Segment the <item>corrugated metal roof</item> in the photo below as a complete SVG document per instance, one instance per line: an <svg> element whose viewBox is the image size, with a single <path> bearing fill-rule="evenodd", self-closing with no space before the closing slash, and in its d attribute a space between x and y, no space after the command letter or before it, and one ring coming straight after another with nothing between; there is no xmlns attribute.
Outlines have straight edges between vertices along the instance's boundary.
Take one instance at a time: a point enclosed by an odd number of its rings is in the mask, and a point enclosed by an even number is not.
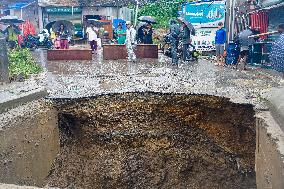
<svg viewBox="0 0 284 189"><path fill-rule="evenodd" d="M135 0L38 0L40 6L115 6L119 5L120 6L125 5L131 2L135 2Z"/></svg>

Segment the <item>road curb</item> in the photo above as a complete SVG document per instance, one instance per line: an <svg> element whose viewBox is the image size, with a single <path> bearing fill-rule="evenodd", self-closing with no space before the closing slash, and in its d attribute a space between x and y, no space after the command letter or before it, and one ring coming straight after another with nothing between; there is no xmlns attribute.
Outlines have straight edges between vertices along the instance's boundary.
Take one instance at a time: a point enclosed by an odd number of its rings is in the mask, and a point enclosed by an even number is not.
<svg viewBox="0 0 284 189"><path fill-rule="evenodd" d="M280 87L282 88L275 88L269 92L266 98L265 97L268 106L270 110L271 114L272 112L273 117L277 122L280 126L283 132L284 130L284 87Z"/></svg>
<svg viewBox="0 0 284 189"><path fill-rule="evenodd" d="M47 90L44 88L39 88L20 94L15 97L9 97L0 101L0 114L9 110L17 107L23 104L36 100L46 97L48 94Z"/></svg>

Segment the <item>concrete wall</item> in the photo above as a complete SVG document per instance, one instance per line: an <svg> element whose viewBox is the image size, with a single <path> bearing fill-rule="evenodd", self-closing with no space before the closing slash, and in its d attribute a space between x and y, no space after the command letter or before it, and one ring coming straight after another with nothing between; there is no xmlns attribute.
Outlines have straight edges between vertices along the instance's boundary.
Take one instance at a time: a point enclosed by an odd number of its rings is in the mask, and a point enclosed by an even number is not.
<svg viewBox="0 0 284 189"><path fill-rule="evenodd" d="M262 112L257 114L257 124L256 132L257 130L256 145L256 166L255 164L256 173L257 189L284 189L284 136L283 132L277 122L273 118L270 112Z"/></svg>
<svg viewBox="0 0 284 189"><path fill-rule="evenodd" d="M114 7L84 7L83 10L82 14L85 15L101 15L109 17L108 19L111 20L117 18L117 17L120 18L127 20L130 20L131 18L131 13L130 9L129 9L125 7L120 8Z"/></svg>
<svg viewBox="0 0 284 189"><path fill-rule="evenodd" d="M44 181L59 150L59 133L57 123L58 120L57 115L57 111L51 106L45 103L45 101L33 101L4 113L0 114L0 183L24 185L37 186L44 186L45 182Z"/></svg>
<svg viewBox="0 0 284 189"><path fill-rule="evenodd" d="M39 21L38 8L37 4L33 4L27 7L22 9L22 19L25 20L29 20L35 27L38 33L39 29ZM19 9L15 10L14 9L11 13L11 15L14 15L18 17L19 18L21 18L21 10Z"/></svg>

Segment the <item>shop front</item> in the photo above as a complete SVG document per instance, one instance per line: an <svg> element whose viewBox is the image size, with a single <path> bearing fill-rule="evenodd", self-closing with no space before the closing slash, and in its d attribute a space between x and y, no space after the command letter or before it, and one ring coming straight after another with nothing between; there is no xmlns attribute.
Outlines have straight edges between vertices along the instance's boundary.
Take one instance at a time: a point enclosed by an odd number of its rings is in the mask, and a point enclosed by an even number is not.
<svg viewBox="0 0 284 189"><path fill-rule="evenodd" d="M250 47L249 64L266 68L270 68L271 66L269 58L269 53L270 55L272 45L274 41L278 36L275 32L278 25L282 22L284 15L284 7L283 0L251 0L242 2L235 7L235 27L234 31L236 36L241 32L249 27L258 31L261 35L258 36L257 41L254 45Z"/></svg>
<svg viewBox="0 0 284 189"><path fill-rule="evenodd" d="M45 27L48 23L60 20L66 20L71 22L75 25L81 25L82 23L82 8L80 7L44 7L43 10L43 24Z"/></svg>

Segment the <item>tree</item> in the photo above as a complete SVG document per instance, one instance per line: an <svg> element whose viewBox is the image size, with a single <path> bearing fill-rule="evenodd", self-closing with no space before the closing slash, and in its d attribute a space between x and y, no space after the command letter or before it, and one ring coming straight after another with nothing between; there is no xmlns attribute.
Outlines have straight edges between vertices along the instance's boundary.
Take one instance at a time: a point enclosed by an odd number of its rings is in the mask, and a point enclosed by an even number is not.
<svg viewBox="0 0 284 189"><path fill-rule="evenodd" d="M161 0L151 3L143 4L140 9L138 15L140 16L144 15L146 16L150 16L154 17L157 21L158 23L158 27L168 27L170 18L171 19L176 18L178 17L178 13L179 7L183 4L181 3L187 2L184 0Z"/></svg>

